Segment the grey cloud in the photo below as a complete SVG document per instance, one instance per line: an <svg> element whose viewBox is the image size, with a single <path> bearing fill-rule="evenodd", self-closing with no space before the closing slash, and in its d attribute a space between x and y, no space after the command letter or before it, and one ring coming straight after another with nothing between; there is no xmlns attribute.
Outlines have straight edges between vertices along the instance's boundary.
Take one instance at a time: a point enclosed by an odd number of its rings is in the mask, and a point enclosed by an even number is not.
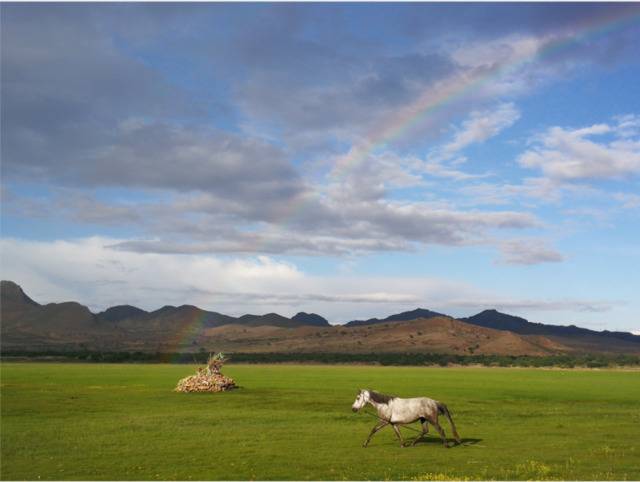
<svg viewBox="0 0 640 482"><path fill-rule="evenodd" d="M3 5L2 26L2 174L4 178L70 186L148 188L188 191L202 190L249 210L259 211L255 216L268 217L305 190L300 177L289 163L283 150L264 142L204 125L207 102L190 98L185 91L167 82L165 77L132 54L114 33L117 19L123 19L128 9L99 6L71 8L40 5L7 6ZM133 8L135 15L153 17L145 29L152 32L168 17L156 18L146 10Z"/></svg>
<svg viewBox="0 0 640 482"><path fill-rule="evenodd" d="M612 310L614 306L624 304L620 301L586 300L573 299L555 300L515 299L502 299L486 300L452 300L444 302L442 306L454 308L490 309L509 310L552 311L573 311L598 313Z"/></svg>
<svg viewBox="0 0 640 482"><path fill-rule="evenodd" d="M50 202L46 199L41 198L29 197L19 195L6 186L2 186L1 193L1 201L0 206L3 215L11 215L28 218L37 219L51 217L53 212Z"/></svg>
<svg viewBox="0 0 640 482"><path fill-rule="evenodd" d="M276 236L261 234L250 234L233 231L226 232L223 238L205 242L158 240L135 240L122 242L109 246L112 249L142 253L175 254L239 253L246 254L260 253L275 254L286 254L316 256L328 255L339 256L378 251L406 251L408 247L408 242L400 240L384 240L367 238L363 239L346 239L338 237L322 236L301 236L290 233L283 232Z"/></svg>
<svg viewBox="0 0 640 482"><path fill-rule="evenodd" d="M333 150L332 141L357 139L438 81L449 78L462 70L448 55L446 49L425 41L401 47L401 54L390 55L375 34L353 31L349 16L358 15L378 32L391 31L399 36L415 18L423 18L422 41L449 28L454 21L457 31L503 35L500 25L512 23L503 21L486 29L485 15L518 20L506 30L521 30L529 24L546 23L547 27L531 29L535 33L588 20L602 14L601 7L557 7L562 10L543 22L550 9L543 6L519 6L515 8L493 5L490 9L467 5L462 9L440 6L233 5L204 4L177 9L169 5L95 5L74 7L36 4L3 6L2 53L3 118L12 122L3 122L3 159L8 160L5 174L12 174L11 164L20 164L23 175L48 176L52 173L45 166L55 155L59 179L67 172L67 154L85 156L94 147L118 146L110 137L126 119L143 118L148 122L164 125L187 121L203 125L206 113L216 109L217 122L238 121L237 107L242 109L247 132L276 133L296 149L314 147L317 154ZM165 59L168 71L181 69L178 58L209 87L178 88L161 69L151 69L142 59L169 51L176 60ZM207 26L204 37L196 37L186 25ZM418 137L424 140L439 130L421 128ZM448 122L451 118L445 116L434 123ZM608 6L607 13L624 8ZM531 11L530 21L522 11ZM242 24L242 30L227 27Z"/></svg>
<svg viewBox="0 0 640 482"><path fill-rule="evenodd" d="M70 134L83 134L74 141L90 145L93 137L115 120L130 116L186 115L197 113L197 105L188 100L184 93L167 83L161 75L139 60L119 49L116 40L102 29L93 10L85 8L66 8L60 5L52 6L29 5L2 7L2 71L3 117L11 122L3 122L3 144L12 141L13 137L21 133L38 137L59 137L67 129L76 129Z"/></svg>
<svg viewBox="0 0 640 482"><path fill-rule="evenodd" d="M565 28L569 25L586 26L603 19L638 15L638 6L633 4L597 2L569 3L548 2L512 3L467 3L461 5L442 3L408 4L394 8L399 14L398 24L403 26L405 32L410 32L414 38L423 38L425 31L431 34L446 35L453 26L445 18L452 18L459 27L454 36L467 38L472 36L482 40L518 32L542 35Z"/></svg>
<svg viewBox="0 0 640 482"><path fill-rule="evenodd" d="M475 65L475 69L458 64L449 57L452 45L435 45L427 39L434 34L425 25L452 26L449 22L455 17L456 45L462 50L476 47L479 35L511 52L514 35L536 40L542 50L559 43L562 47L526 63L519 61L520 69L508 69L507 79L493 81L465 96L465 108L483 106L492 96L527 92L552 78L565 77L583 64L610 62L618 52L633 50L638 34L615 32L594 42L580 32L598 19L637 14L637 7L618 7L605 11L599 6L595 8L564 8L559 17L543 6L522 6L512 8L496 5L481 10L465 4L463 17L448 7L399 6L395 15L390 15L381 31L392 29L395 35L402 35L397 27L406 21L403 15L423 16L425 26L418 47L394 57L386 56L382 49L363 48L357 56L345 51L331 38L322 38L324 49L309 48L308 41L297 29L263 33L260 52L266 57L281 59L280 47L284 35L287 40L282 48L291 55L290 61L262 64L259 72L248 73L246 82L238 82L237 95L244 111L259 123L275 122L292 145L308 142L310 131L324 138L355 139L387 122L391 113L396 112L439 81L449 82L461 73L482 78L500 70L500 58L492 49L492 56ZM448 105L447 113L427 128L416 126L415 138L428 138L455 115L456 105ZM483 25L475 22L489 14L493 21ZM535 21L528 22L522 11L532 12ZM315 59L314 65L305 68L310 59ZM511 24L511 17L517 18L519 23ZM553 17L553 21L544 21L546 15ZM270 42L278 48L269 49Z"/></svg>
<svg viewBox="0 0 640 482"><path fill-rule="evenodd" d="M284 158L282 151L266 143L211 129L186 128L162 124L147 124L134 121L121 124L105 138L91 146L44 143L40 157L27 159L18 148L6 147L3 157L4 170L12 175L27 177L31 180L56 180L67 185L90 186L118 186L173 189L185 191L198 190L212 193L218 197L250 204L266 209L271 201L288 200L305 190L298 174ZM60 159L66 160L61 166Z"/></svg>
<svg viewBox="0 0 640 482"><path fill-rule="evenodd" d="M435 204L390 202L385 200L365 201L312 198L308 204L290 207L273 218L274 212L264 213L235 209L235 203L226 205L214 196L206 194L197 195L183 194L159 201L153 200L131 203L101 201L83 191L68 189L57 191L53 197L36 200L28 197L15 196L6 202L6 209L29 216L36 212L51 219L70 219L76 222L109 226L118 225L131 227L139 238L117 244L112 248L138 252L173 253L255 253L321 255L341 256L381 251L413 251L422 246L435 244L453 246L496 244L489 235L494 230L517 230L540 226L540 221L532 214L514 211L487 212L479 211L461 211Z"/></svg>
<svg viewBox="0 0 640 482"><path fill-rule="evenodd" d="M436 53L386 57L382 56L374 57L366 56L367 62L360 59L345 59L337 53L332 61L333 67L330 72L306 83L300 83L295 61L276 70L261 70L252 74L245 83L240 83L236 88L237 98L244 111L259 124L267 123L278 128L290 145L299 148L308 148L318 141L326 148L326 143L336 139L351 141L366 134L378 122L400 106L411 102L432 83L444 79L458 68L449 59Z"/></svg>
<svg viewBox="0 0 640 482"><path fill-rule="evenodd" d="M59 195L52 205L51 209L62 211L67 211L69 217L73 220L81 223L103 225L139 224L143 221L142 210L133 205L100 202L91 196L84 194L71 191L66 191L64 195Z"/></svg>
<svg viewBox="0 0 640 482"><path fill-rule="evenodd" d="M502 261L507 264L531 265L549 262L560 262L564 260L564 256L555 250L547 246L544 241L533 239L523 239L519 240L512 240L501 242L500 249L502 256Z"/></svg>
<svg viewBox="0 0 640 482"><path fill-rule="evenodd" d="M169 229L154 231L160 238L125 241L111 247L118 249L138 252L179 253L187 254L224 252L229 253L253 253L258 252L274 254L337 255L359 254L378 251L409 251L417 249L421 245L435 244L460 246L478 244L487 244L487 232L492 229L519 229L536 226L538 222L535 217L525 213L509 212L496 213L478 212L469 213L443 210L430 212L426 207L422 210L415 207L371 205L362 205L359 211L352 207L335 212L336 222L333 226L328 223L321 229L314 225L311 218L306 225L299 224L297 229L280 226L264 226L259 230L250 232L240 231L236 227L219 222L198 221L193 223L183 220Z"/></svg>
<svg viewBox="0 0 640 482"><path fill-rule="evenodd" d="M336 295L327 295L315 293L267 293L245 292L233 292L213 291L198 289L197 291L211 297L217 303L227 303L235 305L239 303L246 304L252 304L287 305L296 303L311 302L342 303L373 303L377 304L396 303L416 303L420 302L420 297L401 293L360 293Z"/></svg>
<svg viewBox="0 0 640 482"><path fill-rule="evenodd" d="M101 202L84 195L55 200L55 207L79 222L103 224L136 224L142 236L153 241L135 241L120 248L174 252L245 251L324 253L340 254L381 250L409 250L425 244L462 245L484 243L493 229L522 229L539 225L534 215L512 211L493 212L440 209L424 203L395 203L384 201L390 189L422 183L419 168L405 168L385 159L349 174L332 193L306 183L289 160L298 146L316 146L321 154L334 148L331 141L358 139L435 84L457 77L464 69L448 56L446 49L428 42L410 42L391 55L376 35L388 29L403 30L403 15L429 11L443 15L447 7L401 7L382 22L377 8L285 5L191 6L179 15L168 6L83 6L79 9L36 5L2 7L2 117L2 155L3 177L72 187L81 191L104 186L154 191L166 199L164 203L131 205ZM211 126L206 114L211 104L227 98L235 100L245 116L246 132L278 133L278 145ZM164 47L176 56L163 56L174 70L180 60L210 88L196 86L188 92L157 65L153 70L144 58L158 56ZM352 8L380 26L375 35L355 32L347 17ZM196 38L184 25L187 20L199 26L242 25L247 28L209 28L203 38ZM419 137L437 136L444 117L433 120L433 130ZM453 16L427 22L446 24ZM228 128L232 123L216 117L216 121ZM442 174L460 177L461 173L438 171ZM469 22L480 12L474 7ZM314 158L308 150L299 157Z"/></svg>

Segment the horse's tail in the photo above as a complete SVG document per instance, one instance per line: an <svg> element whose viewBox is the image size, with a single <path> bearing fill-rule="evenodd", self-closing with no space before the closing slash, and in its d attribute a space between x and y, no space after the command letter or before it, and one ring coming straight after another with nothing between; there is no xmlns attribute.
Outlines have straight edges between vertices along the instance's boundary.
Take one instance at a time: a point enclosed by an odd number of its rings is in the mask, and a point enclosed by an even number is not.
<svg viewBox="0 0 640 482"><path fill-rule="evenodd" d="M457 432L456 427L453 420L450 412L445 404L437 402L438 413L446 416L451 426L454 437L457 443L461 443L461 440Z"/></svg>

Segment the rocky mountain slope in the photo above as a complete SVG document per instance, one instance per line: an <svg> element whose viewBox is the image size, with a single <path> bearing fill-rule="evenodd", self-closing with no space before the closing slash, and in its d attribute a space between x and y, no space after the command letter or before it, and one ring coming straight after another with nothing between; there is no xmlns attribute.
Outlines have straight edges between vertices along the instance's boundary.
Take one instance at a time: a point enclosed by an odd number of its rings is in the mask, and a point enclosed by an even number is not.
<svg viewBox="0 0 640 482"><path fill-rule="evenodd" d="M467 318L461 318L461 321L478 326L513 332L523 335L538 335L547 337L560 343L568 344L578 350L588 351L593 350L597 351L601 347L606 347L608 351L622 352L640 350L640 336L624 332L596 331L571 325L567 326L553 325L530 322L523 318L499 312L495 310L486 310Z"/></svg>
<svg viewBox="0 0 640 482"><path fill-rule="evenodd" d="M345 326L362 326L398 321L407 321L422 318L426 319L436 317L449 317L443 314L426 309L419 308L414 310L392 315L383 319L373 318L366 320L354 320L346 323Z"/></svg>
<svg viewBox="0 0 640 482"><path fill-rule="evenodd" d="M15 283L2 280L0 294L2 349L6 351L69 350L141 351L166 352L184 351L301 352L369 353L382 352L526 355L538 355L575 352L611 352L640 354L640 337L625 333L597 332L581 328L537 324L492 310L488 310L466 319L460 320L421 308L380 319L358 320L342 325L331 325L320 315L301 312L290 318L274 313L234 317L188 305L163 307L151 312L129 305L115 306L96 314L77 302L53 303L42 305L33 300Z"/></svg>

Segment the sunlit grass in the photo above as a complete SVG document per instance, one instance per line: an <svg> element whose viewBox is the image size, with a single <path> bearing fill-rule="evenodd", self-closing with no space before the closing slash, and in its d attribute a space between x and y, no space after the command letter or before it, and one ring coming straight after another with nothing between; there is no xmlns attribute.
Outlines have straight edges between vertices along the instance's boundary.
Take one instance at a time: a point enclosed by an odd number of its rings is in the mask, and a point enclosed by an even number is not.
<svg viewBox="0 0 640 482"><path fill-rule="evenodd" d="M640 423L640 372L503 369L272 365L268 366L230 365L222 369L243 388L219 394L186 394L172 392L177 380L194 372L194 366L172 365L16 364L2 364L2 479L299 479L403 479L426 480L465 479L541 480L562 479L640 479L640 445L637 434ZM366 450L360 446L375 420L363 414L353 414L350 409L357 388L369 387L403 396L426 395L444 401L449 406L465 444L445 450L435 435L411 448L399 448L390 429L380 431ZM405 437L416 435L405 429Z"/></svg>

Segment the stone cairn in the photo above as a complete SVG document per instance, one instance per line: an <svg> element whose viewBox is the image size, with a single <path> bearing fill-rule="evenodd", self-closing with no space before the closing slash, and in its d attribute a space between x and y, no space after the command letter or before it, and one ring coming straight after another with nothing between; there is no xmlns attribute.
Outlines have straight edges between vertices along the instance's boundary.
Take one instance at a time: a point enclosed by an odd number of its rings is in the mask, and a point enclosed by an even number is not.
<svg viewBox="0 0 640 482"><path fill-rule="evenodd" d="M196 374L182 379L178 383L175 389L178 392L219 392L233 389L238 387L233 379L222 374L220 370L223 365L227 360L222 352L214 355L210 355L208 361L207 366L203 368L199 368Z"/></svg>

